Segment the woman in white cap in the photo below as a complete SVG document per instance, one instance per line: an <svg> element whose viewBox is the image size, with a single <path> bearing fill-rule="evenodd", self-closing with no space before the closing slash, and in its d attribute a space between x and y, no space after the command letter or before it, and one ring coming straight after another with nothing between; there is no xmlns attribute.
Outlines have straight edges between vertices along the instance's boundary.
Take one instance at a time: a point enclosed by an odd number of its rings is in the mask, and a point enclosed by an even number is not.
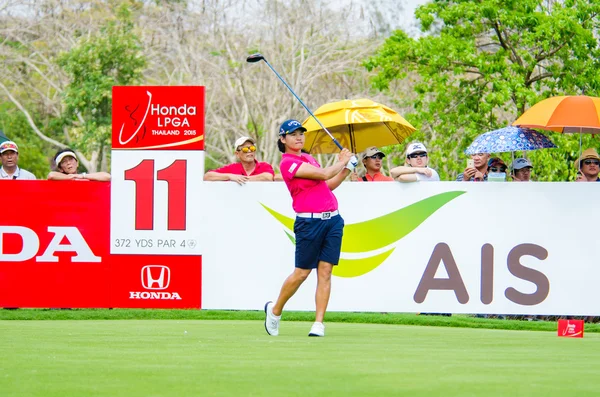
<svg viewBox="0 0 600 397"><path fill-rule="evenodd" d="M111 181L111 175L105 172L85 173L78 173L78 169L79 163L76 155L72 149L66 148L58 151L54 157L54 163L56 166L56 171L51 171L48 176L48 180L82 180L105 181Z"/></svg>
<svg viewBox="0 0 600 397"><path fill-rule="evenodd" d="M393 178L398 181L403 182L428 181L440 181L438 173L433 169L427 166L429 161L427 149L422 143L416 142L408 145L406 155L406 165L393 168L390 172Z"/></svg>

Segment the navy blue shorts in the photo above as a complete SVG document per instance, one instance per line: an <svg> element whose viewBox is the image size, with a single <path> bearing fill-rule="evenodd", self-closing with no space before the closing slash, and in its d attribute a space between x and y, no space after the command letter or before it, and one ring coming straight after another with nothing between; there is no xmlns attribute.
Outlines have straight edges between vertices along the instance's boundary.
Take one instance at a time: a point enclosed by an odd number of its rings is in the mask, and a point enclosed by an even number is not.
<svg viewBox="0 0 600 397"><path fill-rule="evenodd" d="M303 218L297 217L294 224L294 231L296 240L295 263L295 267L305 269L317 269L319 261L324 261L332 264L337 265L339 261L343 233L344 221L340 214L329 219L325 220L318 218Z"/></svg>

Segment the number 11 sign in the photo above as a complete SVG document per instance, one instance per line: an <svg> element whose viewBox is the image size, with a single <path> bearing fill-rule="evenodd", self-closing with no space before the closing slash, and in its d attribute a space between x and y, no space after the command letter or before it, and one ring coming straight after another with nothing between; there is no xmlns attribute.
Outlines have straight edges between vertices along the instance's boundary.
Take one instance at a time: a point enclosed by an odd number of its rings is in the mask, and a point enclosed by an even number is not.
<svg viewBox="0 0 600 397"><path fill-rule="evenodd" d="M200 203L204 165L204 140L204 87L113 87L113 135L111 201L111 254L122 254L198 255L202 253L200 238Z"/></svg>

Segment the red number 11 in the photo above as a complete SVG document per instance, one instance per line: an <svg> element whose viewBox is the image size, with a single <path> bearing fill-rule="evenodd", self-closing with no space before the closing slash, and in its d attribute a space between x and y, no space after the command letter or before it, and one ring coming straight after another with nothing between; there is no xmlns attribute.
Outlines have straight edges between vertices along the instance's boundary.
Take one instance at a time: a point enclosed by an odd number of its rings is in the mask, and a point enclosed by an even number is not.
<svg viewBox="0 0 600 397"><path fill-rule="evenodd" d="M125 180L134 181L136 186L135 190L135 230L153 230L154 222L154 160L144 160L135 167L125 171ZM157 171L157 180L167 182L168 186L168 203L167 220L168 230L186 230L186 188L187 164L186 160L176 160L169 167Z"/></svg>

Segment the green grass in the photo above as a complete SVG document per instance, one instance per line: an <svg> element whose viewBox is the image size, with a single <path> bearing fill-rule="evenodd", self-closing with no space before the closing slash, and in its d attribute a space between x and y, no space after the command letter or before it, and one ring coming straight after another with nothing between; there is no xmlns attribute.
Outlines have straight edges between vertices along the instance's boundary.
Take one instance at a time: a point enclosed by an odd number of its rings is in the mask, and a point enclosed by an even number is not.
<svg viewBox="0 0 600 397"><path fill-rule="evenodd" d="M126 309L84 309L62 310L36 309L21 309L17 310L0 310L0 320L131 320L136 319L209 320L264 320L264 313L260 311L191 310ZM557 332L557 321L537 321L507 320L476 318L465 315L455 315L451 317L437 316L426 316L407 313L364 313L328 312L326 316L326 322L363 323L432 326L519 330L548 331ZM314 321L314 312L290 312L286 311L284 317L286 321ZM600 332L600 323L585 323L585 333Z"/></svg>
<svg viewBox="0 0 600 397"><path fill-rule="evenodd" d="M600 386L597 374L600 363L600 334L588 334L582 339L558 338L555 333L481 329L328 322L326 338L307 338L310 322L282 321L280 337L268 337L261 321L179 320L0 321L0 395L7 396L347 396L386 395L429 396L528 396L597 395ZM48 311L64 315L69 311Z"/></svg>

